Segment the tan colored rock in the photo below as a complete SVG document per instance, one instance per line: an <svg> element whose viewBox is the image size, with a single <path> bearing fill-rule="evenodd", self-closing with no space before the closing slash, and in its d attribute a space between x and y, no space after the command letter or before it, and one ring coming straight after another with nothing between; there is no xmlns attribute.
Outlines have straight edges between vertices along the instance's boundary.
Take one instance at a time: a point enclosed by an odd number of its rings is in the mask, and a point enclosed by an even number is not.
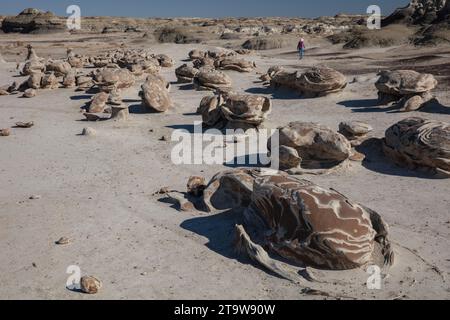
<svg viewBox="0 0 450 320"><path fill-rule="evenodd" d="M94 122L99 121L103 121L108 120L111 118L111 114L105 113L89 113L87 112L83 114L86 118L87 121L92 121Z"/></svg>
<svg viewBox="0 0 450 320"><path fill-rule="evenodd" d="M108 99L107 104L112 105L118 106L122 105L122 98L120 94L119 90L118 90L114 88L110 93Z"/></svg>
<svg viewBox="0 0 450 320"><path fill-rule="evenodd" d="M385 154L399 166L406 166L412 169L426 169L432 172L446 177L450 177L450 124L445 122L436 121L418 117L413 117L402 120L391 127L387 130L383 143L383 147Z"/></svg>
<svg viewBox="0 0 450 320"><path fill-rule="evenodd" d="M104 92L101 92L93 96L92 100L90 101L89 106L88 112L91 113L100 113L104 112L106 105L107 102L109 98L109 94Z"/></svg>
<svg viewBox="0 0 450 320"><path fill-rule="evenodd" d="M186 64L181 65L183 66L178 67L175 71L176 76L179 83L192 83L193 80L196 75L199 71L199 70Z"/></svg>
<svg viewBox="0 0 450 320"><path fill-rule="evenodd" d="M99 87L100 91L107 92L108 93L114 89L120 90L129 88L133 85L135 81L135 77L129 70L125 69L117 69L108 68L97 71L94 76L95 84Z"/></svg>
<svg viewBox="0 0 450 320"><path fill-rule="evenodd" d="M80 75L76 77L76 81L77 91L86 91L93 87L94 85L94 81L92 77L84 75Z"/></svg>
<svg viewBox="0 0 450 320"><path fill-rule="evenodd" d="M221 108L224 102L223 96L219 95L212 96L207 96L202 99L196 113L202 115L203 126L204 125L208 127L219 127L221 128L225 126L224 118L222 117Z"/></svg>
<svg viewBox="0 0 450 320"><path fill-rule="evenodd" d="M310 173L313 174L322 174L331 172L345 165L348 161L352 153L352 147L349 141L342 135L325 126L316 123L300 122L293 122L285 126L279 128L279 155L272 154L272 157L278 157L280 168L294 174ZM269 151L271 147L271 140L268 144Z"/></svg>
<svg viewBox="0 0 450 320"><path fill-rule="evenodd" d="M59 87L59 83L57 78L53 72L46 72L43 76L41 82L41 88L44 89L55 89Z"/></svg>
<svg viewBox="0 0 450 320"><path fill-rule="evenodd" d="M380 73L380 77L375 85L378 90L379 102L381 104L387 104L394 101L400 110L406 112L418 110L424 106L428 102L435 97L430 93L437 85L438 83L434 76L430 74L422 74L412 70L399 70L395 71L384 71Z"/></svg>
<svg viewBox="0 0 450 320"><path fill-rule="evenodd" d="M37 92L35 89L30 89L32 88L25 90L24 94L23 95L24 98L32 98L36 96Z"/></svg>
<svg viewBox="0 0 450 320"><path fill-rule="evenodd" d="M49 61L46 66L46 71L48 72L52 72L54 73L56 77L63 77L67 74L69 73L72 68L70 64L68 62L64 61Z"/></svg>
<svg viewBox="0 0 450 320"><path fill-rule="evenodd" d="M0 129L0 136L10 136L11 132L9 128L3 128L5 129Z"/></svg>
<svg viewBox="0 0 450 320"><path fill-rule="evenodd" d="M165 112L172 106L172 102L169 94L170 84L161 76L154 76L152 75L147 78L146 82L142 86L142 90L140 93L144 106L152 111L157 112Z"/></svg>
<svg viewBox="0 0 450 320"><path fill-rule="evenodd" d="M376 265L387 268L393 264L394 254L389 239L389 228L378 213L349 199L337 191L323 188L309 181L282 174L269 174L254 170L237 169L218 173L211 179L203 193L199 198L206 210L210 212L229 210L244 212L246 226L236 226L236 246L242 252L247 254L255 261L284 278L291 280L298 280L298 273L289 265L281 264L279 260L270 257L266 250L281 257L293 266L307 266L329 270L347 270L365 267L369 265Z"/></svg>
<svg viewBox="0 0 450 320"><path fill-rule="evenodd" d="M111 111L111 119L113 119L117 121L128 121L130 116L129 111L129 107L125 105L121 105L119 106L112 106Z"/></svg>
<svg viewBox="0 0 450 320"><path fill-rule="evenodd" d="M193 81L195 86L198 90L205 90L209 91L222 90L224 91L231 90L232 86L232 80L229 76L224 73L220 71L214 70L209 70L207 71L201 71L195 76Z"/></svg>
<svg viewBox="0 0 450 320"><path fill-rule="evenodd" d="M76 86L77 80L76 82L77 74L77 73L75 69L71 69L63 78L63 80L62 84L64 88L72 88Z"/></svg>
<svg viewBox="0 0 450 320"><path fill-rule="evenodd" d="M68 48L67 51L67 61L73 69L74 68L83 68L84 66L84 59L78 56L74 53L72 48Z"/></svg>
<svg viewBox="0 0 450 320"><path fill-rule="evenodd" d="M232 93L224 95L224 102L221 108L222 115L228 122L228 126L232 128L239 128L244 129L255 128L259 128L267 118L272 110L272 103L269 98L262 96L246 94L239 94Z"/></svg>
<svg viewBox="0 0 450 320"><path fill-rule="evenodd" d="M21 72L21 75L25 76L30 75L34 73L41 73L45 72L45 66L42 62L34 60L26 62Z"/></svg>
<svg viewBox="0 0 450 320"><path fill-rule="evenodd" d="M81 289L82 292L88 294L97 294L102 287L102 285L101 281L96 278L92 276L83 276L80 281Z"/></svg>
<svg viewBox="0 0 450 320"><path fill-rule="evenodd" d="M42 73L34 73L29 76L27 84L30 89L39 89L41 86L42 79L44 74Z"/></svg>
<svg viewBox="0 0 450 320"><path fill-rule="evenodd" d="M188 193L196 197L204 195L203 194L203 192L206 187L206 181L204 177L194 176L193 176L189 178L187 185L187 189Z"/></svg>
<svg viewBox="0 0 450 320"><path fill-rule="evenodd" d="M189 58L192 60L202 59L202 58L206 57L207 53L203 51L196 49L195 49L189 52Z"/></svg>
<svg viewBox="0 0 450 320"><path fill-rule="evenodd" d="M215 67L222 70L231 70L241 72L251 72L256 68L256 64L255 62L251 62L246 60L233 57L229 58L221 59L215 61Z"/></svg>
<svg viewBox="0 0 450 320"><path fill-rule="evenodd" d="M34 122L30 121L32 122L17 122L15 123L16 127L21 128L30 128L34 126Z"/></svg>

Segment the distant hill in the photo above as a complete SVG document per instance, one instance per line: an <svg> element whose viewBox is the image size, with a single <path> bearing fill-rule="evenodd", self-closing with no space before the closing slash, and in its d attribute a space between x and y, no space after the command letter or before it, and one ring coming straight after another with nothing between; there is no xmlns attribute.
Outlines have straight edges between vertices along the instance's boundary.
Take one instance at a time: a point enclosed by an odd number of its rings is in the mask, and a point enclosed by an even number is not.
<svg viewBox="0 0 450 320"><path fill-rule="evenodd" d="M395 23L403 23L415 25L426 25L444 22L450 20L450 1L444 0L412 0L408 6L398 9L393 13L382 21L382 25L385 26Z"/></svg>

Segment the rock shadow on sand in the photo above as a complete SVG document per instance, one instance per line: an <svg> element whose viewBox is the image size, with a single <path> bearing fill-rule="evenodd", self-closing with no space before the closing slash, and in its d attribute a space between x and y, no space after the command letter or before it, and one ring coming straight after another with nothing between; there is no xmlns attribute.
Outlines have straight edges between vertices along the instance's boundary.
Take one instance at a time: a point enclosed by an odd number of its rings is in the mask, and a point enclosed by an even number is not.
<svg viewBox="0 0 450 320"><path fill-rule="evenodd" d="M275 277L279 278L279 276L255 263L248 257L239 253L234 246L235 240L235 225L243 223L243 213L238 210L229 210L217 214L206 216L198 217L186 220L179 226L186 230L208 239L207 248L228 259L231 259L245 265L249 265ZM279 256L276 258L282 260Z"/></svg>
<svg viewBox="0 0 450 320"><path fill-rule="evenodd" d="M302 99L302 96L298 93L292 90L290 90L286 88L279 88L275 89L270 87L255 87L244 90L247 93L261 95L270 95L273 99L288 100L298 99Z"/></svg>
<svg viewBox="0 0 450 320"><path fill-rule="evenodd" d="M352 112L359 113L379 112L394 113L400 113L400 107L394 104L389 106L385 105L380 105L377 99L363 99L361 100L349 100L338 102L337 104L347 107L352 109ZM450 107L447 107L441 104L437 101L431 101L423 107L417 111L421 112L439 114L450 114Z"/></svg>
<svg viewBox="0 0 450 320"><path fill-rule="evenodd" d="M440 179L440 178L430 173L418 170L414 170L399 166L394 163L384 154L382 146L382 139L373 138L367 140L357 147L355 149L359 152L365 155L366 159L362 162L362 166L369 170L382 174L393 176L406 177L413 177L423 179L432 179L430 180Z"/></svg>
<svg viewBox="0 0 450 320"><path fill-rule="evenodd" d="M383 112L389 113L390 112L397 112L399 107L394 106L390 106L380 105L378 99L361 99L359 100L347 100L336 103L352 110L352 112L358 113Z"/></svg>

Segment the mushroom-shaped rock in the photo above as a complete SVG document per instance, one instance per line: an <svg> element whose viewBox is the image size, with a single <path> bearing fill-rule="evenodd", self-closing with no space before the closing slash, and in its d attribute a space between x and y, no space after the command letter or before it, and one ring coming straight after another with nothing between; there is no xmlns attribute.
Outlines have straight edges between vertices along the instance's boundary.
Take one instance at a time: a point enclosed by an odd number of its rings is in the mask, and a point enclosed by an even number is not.
<svg viewBox="0 0 450 320"><path fill-rule="evenodd" d="M263 244L268 243L271 250L292 263L332 270L347 270L366 266L370 264L391 265L393 258L393 253L388 238L388 227L377 213L358 204L336 191L323 188L308 181L280 175L257 178L255 181L250 205L245 213L247 225L254 227L258 230L255 238L263 237Z"/></svg>
<svg viewBox="0 0 450 320"><path fill-rule="evenodd" d="M27 84L29 88L34 89L38 89L40 88L43 75L42 73L32 73L28 79Z"/></svg>
<svg viewBox="0 0 450 320"><path fill-rule="evenodd" d="M69 72L72 68L70 64L68 62L64 61L49 61L46 66L46 71L50 72L54 72L55 76L58 77L62 77L69 73Z"/></svg>
<svg viewBox="0 0 450 320"><path fill-rule="evenodd" d="M276 88L281 86L290 88L295 90L300 94L306 97L318 97L341 91L347 86L347 79L343 74L333 69L326 67L316 67L318 68L313 68L302 74L298 72L287 72L282 69L274 68L273 70L269 70L268 74L271 79L271 85Z"/></svg>
<svg viewBox="0 0 450 320"><path fill-rule="evenodd" d="M202 115L202 120L204 125L208 127L224 127L224 120L222 116L221 109L221 105L222 107L224 101L223 96L219 95L213 96L207 96L202 99L199 107L197 110L198 114Z"/></svg>
<svg viewBox="0 0 450 320"><path fill-rule="evenodd" d="M311 69L300 76L296 81L296 85L303 95L311 97L323 96L332 93L338 92L344 89L347 85L347 80L345 76L341 73L331 68L325 67L317 67Z"/></svg>
<svg viewBox="0 0 450 320"><path fill-rule="evenodd" d="M186 64L183 64L183 65L179 67L175 70L175 74L179 83L192 83L193 80L196 75L199 71L199 70Z"/></svg>
<svg viewBox="0 0 450 320"><path fill-rule="evenodd" d="M232 81L230 77L224 73L220 71L214 70L208 70L204 71L200 71L194 78L194 84L198 90L207 90L211 91L220 90L226 91L231 89L232 85Z"/></svg>
<svg viewBox="0 0 450 320"><path fill-rule="evenodd" d="M130 71L126 69L121 69L107 68L98 71L94 76L95 82L101 91L105 92L109 92L115 89L119 89L118 90L130 88L135 82L135 77Z"/></svg>
<svg viewBox="0 0 450 320"><path fill-rule="evenodd" d="M240 72L249 72L253 71L256 67L256 63L252 62L242 59L231 57L230 58L218 59L215 63L216 68L218 68L224 70L232 70Z"/></svg>
<svg viewBox="0 0 450 320"><path fill-rule="evenodd" d="M267 118L271 111L272 104L270 99L266 97L256 95L229 93L227 94L221 94L214 96L208 96L203 98L196 113L202 114L203 125L210 127L214 127L220 129L226 128L233 129L242 129L246 130L250 129L259 128Z"/></svg>
<svg viewBox="0 0 450 320"><path fill-rule="evenodd" d="M23 95L24 98L31 98L35 97L37 93L35 89L30 88L30 89L25 90L24 94Z"/></svg>
<svg viewBox="0 0 450 320"><path fill-rule="evenodd" d="M384 71L380 73L380 77L375 85L378 90L379 102L381 104L387 104L394 101L400 109L405 112L417 110L421 108L428 102L434 98L431 92L437 85L438 83L434 76L430 74L424 74L411 70L399 70L395 71Z"/></svg>
<svg viewBox="0 0 450 320"><path fill-rule="evenodd" d="M415 117L402 120L391 127L386 132L385 138L383 141L383 147L385 154L397 164L401 166L408 166L412 169L426 169L446 177L450 177L450 124L443 122Z"/></svg>
<svg viewBox="0 0 450 320"><path fill-rule="evenodd" d="M67 51L67 61L71 66L73 68L83 68L84 64L84 60L83 58L76 55L71 48L68 48Z"/></svg>
<svg viewBox="0 0 450 320"><path fill-rule="evenodd" d="M108 99L107 104L112 105L118 106L122 105L122 103L123 101L119 91L117 89L113 89L110 93Z"/></svg>
<svg viewBox="0 0 450 320"><path fill-rule="evenodd" d="M41 82L41 88L44 89L55 89L59 87L59 83L57 78L53 72L46 72L43 76Z"/></svg>
<svg viewBox="0 0 450 320"><path fill-rule="evenodd" d="M80 75L76 77L76 81L77 91L84 91L88 90L94 86L94 81L92 77L90 76L82 75Z"/></svg>
<svg viewBox="0 0 450 320"><path fill-rule="evenodd" d="M280 168L294 174L300 173L323 174L339 168L345 165L353 153L352 147L349 141L342 135L325 126L319 124L306 122L293 122L285 126L279 128L279 154L272 154L272 157L278 157ZM272 138L268 144L269 150L272 146Z"/></svg>
<svg viewBox="0 0 450 320"><path fill-rule="evenodd" d="M142 90L140 93L144 106L155 112L165 112L172 106L172 102L169 93L170 85L162 76L156 75L152 75L147 78L146 82L142 86Z"/></svg>
<svg viewBox="0 0 450 320"><path fill-rule="evenodd" d="M12 131L8 128L0 128L0 136L1 136L5 137L10 136L11 132Z"/></svg>
<svg viewBox="0 0 450 320"><path fill-rule="evenodd" d="M221 107L221 112L224 119L228 121L227 126L231 128L238 128L242 129L259 128L267 118L272 110L272 104L269 98L262 96L246 94L237 94L231 93L225 95L224 103Z"/></svg>
<svg viewBox="0 0 450 320"><path fill-rule="evenodd" d="M236 53L240 55L250 55L253 51L249 49L238 49L234 51L236 52Z"/></svg>
<svg viewBox="0 0 450 320"><path fill-rule="evenodd" d="M34 73L41 73L45 72L46 67L45 64L38 60L30 60L26 62L21 72L21 75L26 76L30 75Z"/></svg>
<svg viewBox="0 0 450 320"><path fill-rule="evenodd" d="M228 57L236 55L236 52L232 50L230 50L223 48L216 48L214 49L208 50L207 55L214 60L217 59Z"/></svg>

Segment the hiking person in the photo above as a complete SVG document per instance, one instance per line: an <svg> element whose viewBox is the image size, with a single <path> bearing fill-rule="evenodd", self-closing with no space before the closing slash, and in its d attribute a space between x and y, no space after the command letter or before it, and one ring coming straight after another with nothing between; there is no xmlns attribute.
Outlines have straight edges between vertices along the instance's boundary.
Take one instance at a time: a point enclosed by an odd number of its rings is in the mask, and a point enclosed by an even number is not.
<svg viewBox="0 0 450 320"><path fill-rule="evenodd" d="M300 59L301 60L303 59L306 47L305 44L305 40L302 38L301 38L298 44L297 48L299 53Z"/></svg>

